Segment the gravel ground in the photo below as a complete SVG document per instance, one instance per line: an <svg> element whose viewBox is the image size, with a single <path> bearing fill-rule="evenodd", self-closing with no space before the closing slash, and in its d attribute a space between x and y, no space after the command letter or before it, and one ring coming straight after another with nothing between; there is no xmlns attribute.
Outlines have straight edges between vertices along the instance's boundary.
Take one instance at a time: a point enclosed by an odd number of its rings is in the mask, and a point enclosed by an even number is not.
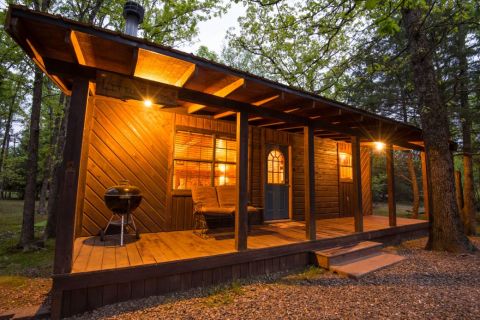
<svg viewBox="0 0 480 320"><path fill-rule="evenodd" d="M93 312L82 315L80 319L329 319L480 319L480 253L461 255L424 251L426 238L407 242L398 247L386 249L393 250L409 258L391 267L374 273L358 281L340 277L317 268L310 268L300 273L285 275L280 274L243 283L234 283L225 286L201 290L194 290L181 294L166 296L160 296L106 306ZM480 238L474 238L475 245L480 248Z"/></svg>

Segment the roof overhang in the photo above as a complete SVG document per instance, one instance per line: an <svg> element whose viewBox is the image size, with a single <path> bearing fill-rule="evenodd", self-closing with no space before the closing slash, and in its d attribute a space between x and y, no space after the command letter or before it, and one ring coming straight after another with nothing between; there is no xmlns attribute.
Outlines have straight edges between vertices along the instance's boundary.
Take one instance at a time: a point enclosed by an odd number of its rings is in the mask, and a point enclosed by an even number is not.
<svg viewBox="0 0 480 320"><path fill-rule="evenodd" d="M346 141L357 135L364 141L382 141L408 149L423 150L423 141L421 129L298 89L294 88L189 54L114 31L99 28L53 15L32 11L24 7L11 5L9 9L5 26L6 30L32 59L58 86L64 93L69 94L75 77L87 77L92 83L91 90L96 94L124 100L139 100L150 99L153 103L180 112L207 115L219 119L233 119L236 111L249 112L249 124L289 132L303 132L303 126L314 127L315 136Z"/></svg>

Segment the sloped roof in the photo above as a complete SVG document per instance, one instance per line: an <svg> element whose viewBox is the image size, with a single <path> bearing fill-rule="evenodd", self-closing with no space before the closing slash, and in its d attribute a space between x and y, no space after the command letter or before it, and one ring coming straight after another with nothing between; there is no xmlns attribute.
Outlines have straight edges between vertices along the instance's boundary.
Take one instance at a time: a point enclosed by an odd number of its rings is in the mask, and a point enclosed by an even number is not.
<svg viewBox="0 0 480 320"><path fill-rule="evenodd" d="M9 9L5 26L7 31L24 50L64 92L69 93L75 76L89 76L97 85L98 92L119 98L126 87L138 86L147 90L164 90L174 92L175 112L207 115L219 119L233 119L236 111L249 111L249 124L292 132L300 132L306 124L314 126L316 136L341 140L349 140L351 135L358 135L365 141L386 141L399 146L422 150L422 132L419 128L329 99L322 96L276 82L187 53L118 32L100 28L54 15L33 11L25 7L12 5ZM113 79L117 93L102 89L98 87L104 85L105 79ZM126 86L117 89L119 81ZM157 103L162 104L161 98Z"/></svg>

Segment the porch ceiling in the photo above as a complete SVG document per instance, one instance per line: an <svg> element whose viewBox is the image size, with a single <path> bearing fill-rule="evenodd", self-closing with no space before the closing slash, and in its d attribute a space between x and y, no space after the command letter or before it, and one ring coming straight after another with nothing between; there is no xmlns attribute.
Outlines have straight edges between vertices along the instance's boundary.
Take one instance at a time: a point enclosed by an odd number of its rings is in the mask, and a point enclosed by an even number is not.
<svg viewBox="0 0 480 320"><path fill-rule="evenodd" d="M183 112L206 115L218 119L233 120L236 111L248 111L250 124L290 132L302 132L305 125L316 127L315 135L336 140L349 140L352 135L360 136L363 141L384 141L412 149L422 150L422 131L418 128L297 89L287 86L189 54L120 33L98 28L52 15L32 11L20 6L10 6L5 26L7 31L23 49L36 63L65 93L70 94L74 77L87 76L96 86L97 92L117 98L141 100L154 95L153 102L164 107L172 107ZM120 82L123 86L114 89ZM126 97L124 91L131 91ZM106 83L111 86L102 88ZM95 94L95 85L91 89Z"/></svg>

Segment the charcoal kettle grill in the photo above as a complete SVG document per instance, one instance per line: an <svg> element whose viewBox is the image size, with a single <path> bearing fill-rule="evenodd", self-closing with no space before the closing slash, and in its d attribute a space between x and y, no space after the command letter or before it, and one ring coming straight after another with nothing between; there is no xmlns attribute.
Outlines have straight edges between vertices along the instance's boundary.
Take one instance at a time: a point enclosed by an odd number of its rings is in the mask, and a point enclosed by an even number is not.
<svg viewBox="0 0 480 320"><path fill-rule="evenodd" d="M105 229L100 230L100 237L101 241L104 241L108 228L112 225L120 226L120 245L123 246L124 242L124 233L130 229L134 232L137 239L139 239L140 235L134 221L133 211L141 204L142 196L140 189L138 187L130 185L128 180L121 180L118 185L110 187L105 191L104 198L105 204L113 213Z"/></svg>

